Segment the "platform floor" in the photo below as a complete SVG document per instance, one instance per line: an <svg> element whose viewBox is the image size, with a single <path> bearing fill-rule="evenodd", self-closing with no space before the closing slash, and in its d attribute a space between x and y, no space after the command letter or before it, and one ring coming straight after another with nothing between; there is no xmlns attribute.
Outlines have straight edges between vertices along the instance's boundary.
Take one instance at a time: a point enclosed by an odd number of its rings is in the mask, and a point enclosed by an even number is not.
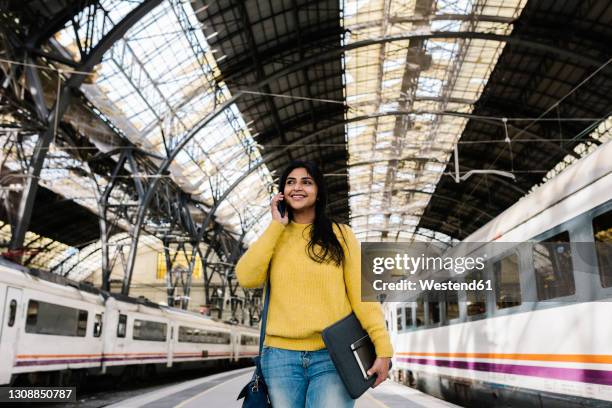
<svg viewBox="0 0 612 408"><path fill-rule="evenodd" d="M119 408L135 408L139 407L156 408L194 408L209 407L240 408L243 401L235 401L240 389L251 378L253 367L243 369L222 373L170 386L132 398L124 400L108 407ZM387 381L375 389L369 391L356 401L355 408L442 408L457 407L457 405L451 404L402 385Z"/></svg>

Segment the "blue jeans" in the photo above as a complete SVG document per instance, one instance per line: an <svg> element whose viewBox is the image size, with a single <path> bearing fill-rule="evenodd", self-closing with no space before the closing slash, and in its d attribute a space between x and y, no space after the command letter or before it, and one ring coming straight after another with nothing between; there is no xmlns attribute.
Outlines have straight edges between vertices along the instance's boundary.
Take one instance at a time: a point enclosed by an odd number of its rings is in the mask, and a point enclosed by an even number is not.
<svg viewBox="0 0 612 408"><path fill-rule="evenodd" d="M274 348L265 346L263 349L261 362L264 379L267 385L273 408L324 408L328 407L337 408L350 408L354 407L354 401L347 392L326 349L315 351L297 351Z"/></svg>

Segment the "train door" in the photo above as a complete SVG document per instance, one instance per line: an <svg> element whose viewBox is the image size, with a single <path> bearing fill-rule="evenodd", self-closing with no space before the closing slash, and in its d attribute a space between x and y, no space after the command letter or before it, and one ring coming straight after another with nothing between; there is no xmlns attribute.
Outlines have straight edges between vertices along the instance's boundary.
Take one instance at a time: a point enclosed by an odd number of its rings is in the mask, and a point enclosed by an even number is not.
<svg viewBox="0 0 612 408"><path fill-rule="evenodd" d="M7 289L6 285L1 285L0 283L0 322L4 321L3 317L5 311L3 306L5 305L5 297L7 290ZM2 336L2 331L3 325L0 324L0 340Z"/></svg>
<svg viewBox="0 0 612 408"><path fill-rule="evenodd" d="M115 352L117 340L116 333L117 319L118 313L114 308L115 304L114 299L110 298L106 300L105 306L105 310L103 318L103 325L102 338L103 336L102 346L101 373L106 375L108 364L108 360Z"/></svg>
<svg viewBox="0 0 612 408"><path fill-rule="evenodd" d="M175 329L174 325L170 322L169 327L170 332L169 335L168 347L167 354L168 352L167 363L167 367L172 367L173 363L173 358L175 342L175 336L178 336L178 333L175 333Z"/></svg>
<svg viewBox="0 0 612 408"><path fill-rule="evenodd" d="M235 330L234 334L234 338L232 344L232 360L234 361L238 361L240 354L241 333Z"/></svg>
<svg viewBox="0 0 612 408"><path fill-rule="evenodd" d="M0 330L0 356L2 356L0 363L0 384L6 384L10 382L17 344L18 330L21 326L19 323L19 312L24 309L22 303L22 290L11 287L7 287L4 303L0 312L0 320L2 323Z"/></svg>

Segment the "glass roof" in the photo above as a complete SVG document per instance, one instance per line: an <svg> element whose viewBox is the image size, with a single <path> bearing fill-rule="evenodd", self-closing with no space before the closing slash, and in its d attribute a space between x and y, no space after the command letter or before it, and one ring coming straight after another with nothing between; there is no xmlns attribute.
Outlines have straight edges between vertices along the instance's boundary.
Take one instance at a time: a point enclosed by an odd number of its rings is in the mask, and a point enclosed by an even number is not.
<svg viewBox="0 0 612 408"><path fill-rule="evenodd" d="M348 171L350 187L351 224L360 240L367 241L451 240L448 236L430 231L416 231L419 222L468 119L466 117L473 109L504 46L501 42L476 39L433 38L426 40L413 39L388 42L354 49L345 54L346 96L349 107L347 133L350 158ZM344 23L350 34L345 38L348 44L370 39L399 35L452 31L472 31L502 34L511 34L512 25L491 17L518 17L526 0L501 1L437 0L429 11L426 1L346 0Z"/></svg>
<svg viewBox="0 0 612 408"><path fill-rule="evenodd" d="M344 57L348 125L346 131L350 158L348 162L350 223L361 241L403 241L420 240L451 241L447 235L417 227L455 146L504 46L503 42L475 39L428 39L387 42L351 50ZM170 1L162 4L137 23L104 57L102 62L81 89L103 118L107 119L129 140L146 151L162 157L205 117L232 96L226 85L214 79L220 76L216 63L226 57L209 46L193 10L188 2ZM274 179L262 161L261 151L236 106L232 105L199 131L179 154L170 169L172 180L208 208L214 205L216 197L234 183L240 181L215 212L216 220L238 235L246 228L245 243L251 243L269 222L269 191ZM345 43L415 33L474 31L507 35L512 31L511 19L519 16L527 0L436 0L430 10L425 9L426 0L344 0ZM97 213L95 182L103 189L108 181L91 174L87 165L52 144L41 178L41 184ZM100 242L88 243L80 250L28 233L26 241L38 240L47 252L34 255L34 266L54 269L79 281L100 268ZM93 34L94 44L138 3L103 0L100 22ZM77 36L71 28L59 32L56 39L76 60L84 43L86 23ZM611 137L612 122L608 118L590 136L603 142ZM3 165L11 171L20 172L20 160L13 150ZM110 199L116 203L131 200L129 193L115 188ZM25 138L21 156L31 157L36 139ZM569 156L546 176L551 178L576 159ZM160 250L159 242L145 234L140 243ZM10 226L0 225L0 240L9 241ZM587 154L592 145L579 145L575 150L581 156ZM102 151L110 151L114 146L95 143ZM124 233L111 238L117 242L128 239ZM120 226L127 230L130 226L124 221Z"/></svg>
<svg viewBox="0 0 612 408"><path fill-rule="evenodd" d="M101 64L96 69L95 79L81 88L85 94L103 114L135 144L147 151L161 156L174 147L204 118L232 96L224 83L214 81L219 72L215 61L224 57L209 47L193 10L188 3L171 1L163 3L138 22L131 30L106 53ZM170 167L172 179L195 199L212 208L215 199L235 182L242 180L221 204L215 214L217 221L240 236L243 224L249 226L245 241L252 242L269 220L269 214L262 215L260 209L268 206L272 177L264 164L256 171L245 177L252 165L262 162L260 151L235 105L232 105L199 131L178 155ZM72 29L59 32L58 39L66 49L75 50L76 37ZM126 5L117 6L115 2L107 2L110 12L105 16L114 25L125 12ZM105 29L100 22L100 32Z"/></svg>
<svg viewBox="0 0 612 408"><path fill-rule="evenodd" d="M91 77L80 87L103 119L110 121L118 131L143 150L162 157L204 118L231 97L228 87L214 79L219 73L215 62L225 57L208 46L190 3L172 1L163 3L143 18L107 52ZM243 242L248 244L258 236L269 222L269 191L273 184L272 176L262 161L260 149L235 105L231 105L198 132L178 155L170 167L170 176L177 185L208 208L214 205L215 199L233 184L238 183L221 203L215 213L215 220L240 237L243 227L247 232ZM41 177L41 184L60 195L70 198L98 214L94 179L102 190L108 184L106 179L92 174L87 165L52 144ZM101 265L98 241L79 250L59 243L47 246L47 256L38 255L33 266L60 269L74 279L84 279ZM101 1L90 43L94 44L135 7L137 2ZM75 18L82 23L77 35L71 26L56 34L56 40L75 60L79 60L79 49L87 49L87 21L89 8ZM118 203L133 200L127 192L115 187L111 195L111 203ZM11 171L20 171L19 158L14 150L8 154L4 164ZM23 146L26 157L31 156L36 139L24 139ZM105 152L110 151L114 146L95 140L96 147ZM10 236L10 226L2 226L2 234ZM124 219L118 224L125 229L130 228ZM144 245L152 238L144 234ZM126 239L122 234L112 239Z"/></svg>

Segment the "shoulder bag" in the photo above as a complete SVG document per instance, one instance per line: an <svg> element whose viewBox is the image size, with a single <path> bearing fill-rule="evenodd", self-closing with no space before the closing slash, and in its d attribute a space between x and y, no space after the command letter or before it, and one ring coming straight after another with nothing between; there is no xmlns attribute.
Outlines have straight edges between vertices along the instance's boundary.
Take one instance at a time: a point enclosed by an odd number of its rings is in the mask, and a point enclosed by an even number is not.
<svg viewBox="0 0 612 408"><path fill-rule="evenodd" d="M272 407L268 393L268 390L264 380L261 368L261 358L264 340L265 340L265 333L270 296L270 282L268 278L265 289L265 294L264 305L262 313L260 329L259 350L258 356L253 359L255 364L255 370L253 376L250 381L242 390L238 396L237 400L244 398L242 408L265 408Z"/></svg>

